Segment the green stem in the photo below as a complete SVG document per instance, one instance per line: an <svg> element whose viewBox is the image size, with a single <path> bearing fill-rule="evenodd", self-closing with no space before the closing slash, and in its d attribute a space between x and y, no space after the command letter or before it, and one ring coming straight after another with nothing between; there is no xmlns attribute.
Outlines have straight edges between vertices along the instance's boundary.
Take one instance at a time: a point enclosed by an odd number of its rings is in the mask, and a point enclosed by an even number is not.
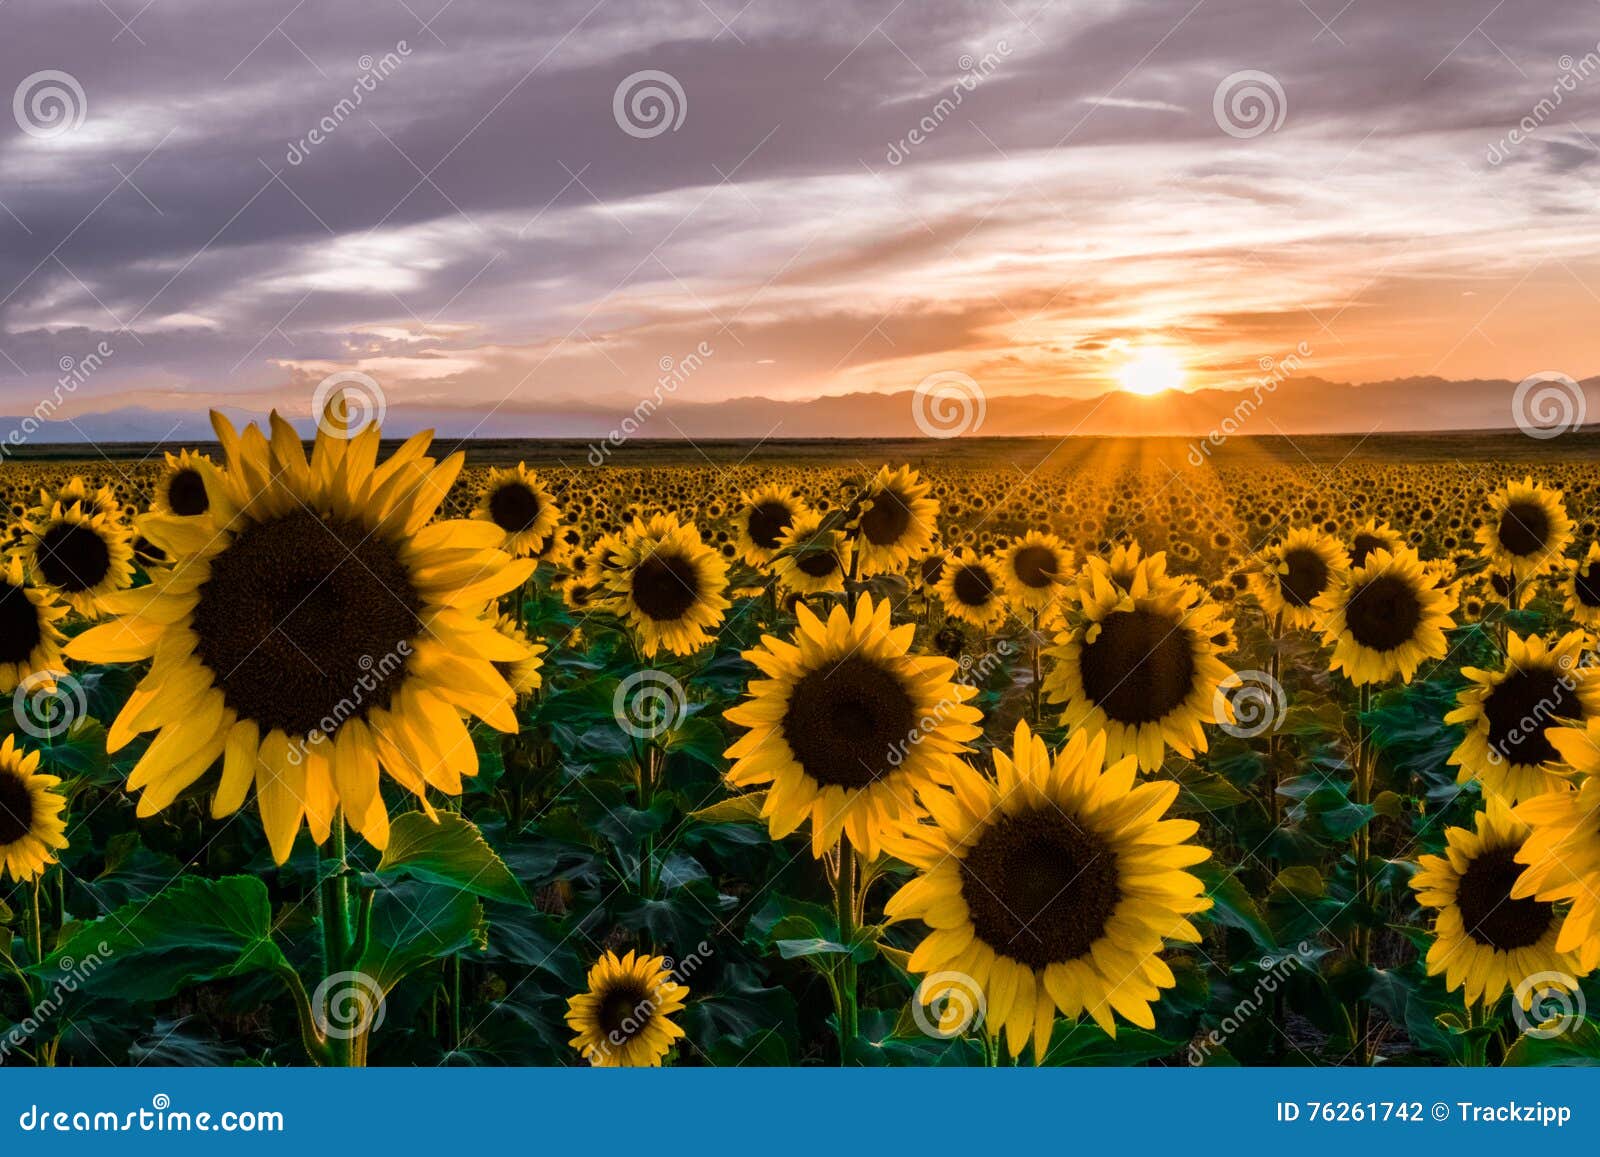
<svg viewBox="0 0 1600 1157"><path fill-rule="evenodd" d="M1041 707L1041 670L1039 624L1039 613L1036 609L1031 615L1030 643L1032 718L1032 726L1036 731L1039 726Z"/></svg>
<svg viewBox="0 0 1600 1157"><path fill-rule="evenodd" d="M319 1066L329 1066L335 1063L332 1050L318 1028L308 995L298 974L285 962L274 969L275 974L283 981L294 1002L302 1044L311 1060Z"/></svg>
<svg viewBox="0 0 1600 1157"><path fill-rule="evenodd" d="M639 798L641 811L649 811L652 806L659 767L660 750L652 742L647 745L644 759L639 762ZM653 833L646 833L642 838L639 868L639 890L641 898L648 899L653 898L654 884L655 837Z"/></svg>
<svg viewBox="0 0 1600 1157"><path fill-rule="evenodd" d="M342 813L336 813L331 829L332 846L326 857L333 870L326 872L319 891L319 908L323 925L324 975L329 976L346 971L352 963L349 894L350 875L348 865L345 827ZM330 1048L336 1054L335 1063L349 1063L349 1042L340 1042Z"/></svg>
<svg viewBox="0 0 1600 1157"><path fill-rule="evenodd" d="M1368 863L1371 852L1371 818L1358 829L1355 849L1356 865L1355 882L1359 924L1356 930L1357 959L1364 979L1370 969L1372 952L1372 929L1367 921L1372 899ZM1362 684L1359 694L1358 740L1354 784L1357 805L1364 808L1371 804L1376 757L1366 719L1371 708L1372 684ZM1363 998L1356 1004L1355 1027L1358 1037L1356 1044L1363 1065L1370 1065L1375 1057L1370 1040L1371 1004Z"/></svg>
<svg viewBox="0 0 1600 1157"><path fill-rule="evenodd" d="M855 907L855 882L856 872L855 853L847 837L841 837L838 847L838 865L835 883L835 900L840 939L847 951L842 959L837 1008L841 1066L847 1064L852 1045L858 1035L858 1017L857 994L858 967L853 955L853 942L856 930Z"/></svg>

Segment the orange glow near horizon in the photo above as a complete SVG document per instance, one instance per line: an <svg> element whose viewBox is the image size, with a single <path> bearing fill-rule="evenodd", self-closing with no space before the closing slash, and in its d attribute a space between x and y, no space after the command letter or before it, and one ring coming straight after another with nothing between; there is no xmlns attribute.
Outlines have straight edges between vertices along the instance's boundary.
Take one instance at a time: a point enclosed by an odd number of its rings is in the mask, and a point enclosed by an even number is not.
<svg viewBox="0 0 1600 1157"><path fill-rule="evenodd" d="M1171 350L1159 347L1146 346L1135 349L1117 372L1118 381L1124 391L1143 396L1149 396L1182 388L1186 379L1186 370L1180 358Z"/></svg>

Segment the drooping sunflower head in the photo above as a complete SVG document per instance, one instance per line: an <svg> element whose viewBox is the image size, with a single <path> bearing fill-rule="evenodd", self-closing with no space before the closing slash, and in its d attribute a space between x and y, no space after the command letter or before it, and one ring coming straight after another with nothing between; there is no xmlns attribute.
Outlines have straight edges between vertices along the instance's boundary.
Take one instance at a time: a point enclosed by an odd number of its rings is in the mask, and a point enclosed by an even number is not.
<svg viewBox="0 0 1600 1157"><path fill-rule="evenodd" d="M1587 552L1583 557L1570 563L1567 575L1561 589L1565 596L1565 610L1575 623L1590 627L1600 626L1600 541L1591 542Z"/></svg>
<svg viewBox="0 0 1600 1157"><path fill-rule="evenodd" d="M1340 580L1348 568L1346 552L1337 540L1315 529L1303 528L1290 531L1283 540L1264 552L1248 575L1249 588L1269 616L1281 615L1284 627L1291 629L1309 629L1318 623L1313 602Z"/></svg>
<svg viewBox="0 0 1600 1157"><path fill-rule="evenodd" d="M25 521L22 555L30 580L51 590L61 601L86 618L95 618L108 612L116 592L126 589L133 581L132 551L129 533L119 514L102 513L91 501L55 501L48 507L33 508Z"/></svg>
<svg viewBox="0 0 1600 1157"><path fill-rule="evenodd" d="M653 657L660 648L679 655L691 654L709 641L731 603L726 596L728 564L718 553L705 545L693 524L681 524L674 515L653 515L647 522L639 519L614 548L614 564L602 570L611 596L610 605L632 627L644 657Z"/></svg>
<svg viewBox="0 0 1600 1157"><path fill-rule="evenodd" d="M516 467L490 469L472 517L484 520L499 528L503 536L499 548L516 558L538 555L555 530L560 517L560 511L554 499L535 472L520 463Z"/></svg>
<svg viewBox="0 0 1600 1157"><path fill-rule="evenodd" d="M40 672L59 671L63 666L60 648L64 638L56 623L68 613L50 589L26 584L21 558L14 557L7 563L0 564L0 694L10 695L23 680Z"/></svg>
<svg viewBox="0 0 1600 1157"><path fill-rule="evenodd" d="M947 561L936 589L947 613L982 629L995 627L1006 619L1007 608L1003 595L1004 586L1000 565L992 559L981 557L969 549L962 549L951 556Z"/></svg>
<svg viewBox="0 0 1600 1157"><path fill-rule="evenodd" d="M1226 722L1213 719L1216 690L1230 672L1218 657L1231 640L1231 625L1198 585L1165 576L1156 556L1139 564L1126 589L1113 584L1104 569L1094 569L1090 592L1083 592L1080 578L1079 608L1047 654L1054 660L1043 682L1048 701L1063 704L1062 723L1106 734L1109 758L1137 755L1140 767L1148 772L1160 768L1167 745L1185 756L1207 749L1202 722Z"/></svg>
<svg viewBox="0 0 1600 1157"><path fill-rule="evenodd" d="M12 881L23 881L39 875L47 866L56 862L56 852L68 846L62 814L67 802L55 789L61 784L58 777L38 774L40 752L26 753L16 746L14 736L8 735L0 743L0 864Z"/></svg>
<svg viewBox="0 0 1600 1157"><path fill-rule="evenodd" d="M744 504L735 517L736 541L742 556L751 566L760 567L772 563L781 549L784 535L806 511L805 505L792 488L786 485L775 484L765 486L746 496Z"/></svg>
<svg viewBox="0 0 1600 1157"><path fill-rule="evenodd" d="M239 434L221 414L212 414L226 466L200 463L212 518L149 515L143 529L173 560L149 585L120 595L121 617L72 639L68 656L92 662L154 661L108 733L107 748L115 752L141 732L158 732L128 777L142 817L161 811L223 758L211 812L227 816L242 806L252 785L274 856L286 860L303 818L319 843L326 839L337 810L376 847L386 844L389 818L379 790L380 770L424 801L428 786L454 795L477 769L476 750L461 716L474 715L503 731L515 731L514 694L494 664L524 659L527 650L498 632L483 611L493 599L525 582L534 564L503 553L499 528L476 520L431 521L463 464L459 453L440 463L424 456L429 435L416 435L380 465L376 424L350 435L343 398L335 397L321 423L309 462L299 436L274 413L270 439L253 424Z"/></svg>
<svg viewBox="0 0 1600 1157"><path fill-rule="evenodd" d="M1380 550L1395 553L1405 545L1405 539L1387 523L1369 519L1352 536L1348 552L1349 568L1357 568L1365 566L1371 554Z"/></svg>
<svg viewBox="0 0 1600 1157"><path fill-rule="evenodd" d="M683 1010L689 989L675 980L665 957L640 955L630 950L623 958L608 950L587 974L587 990L570 998L565 1020L575 1034L570 1043L592 1065L600 1067L658 1067L684 1032L670 1017Z"/></svg>
<svg viewBox="0 0 1600 1157"><path fill-rule="evenodd" d="M903 571L911 560L924 554L932 544L937 526L939 502L931 496L931 484L906 465L892 472L885 465L846 511L846 527L853 535L861 577Z"/></svg>
<svg viewBox="0 0 1600 1157"><path fill-rule="evenodd" d="M1331 670L1342 671L1355 685L1386 682L1398 676L1408 683L1424 660L1442 658L1448 650L1444 631L1451 626L1455 600L1453 589L1436 587L1415 552L1403 547L1397 552L1373 550L1364 565L1350 570L1341 581L1314 601L1325 643L1333 647Z"/></svg>
<svg viewBox="0 0 1600 1157"><path fill-rule="evenodd" d="M1010 752L995 749L993 779L961 764L945 786L924 790L931 823L908 824L890 840L891 850L918 871L887 903L889 920L920 919L931 931L909 958L912 971L968 978L986 995L986 1032L1005 1038L1014 1057L1032 1040L1037 1060L1043 1058L1057 1013L1076 1019L1085 1013L1114 1037L1117 1016L1147 1029L1155 1026L1151 1005L1176 979L1159 955L1167 939L1197 943L1202 937L1187 917L1211 907L1201 880L1183 869L1208 859L1210 851L1189 842L1199 828L1193 820L1163 818L1180 790L1174 781L1136 782L1136 761L1128 756L1105 769L1106 736L1079 731L1053 759L1041 740L1020 722ZM921 996L929 1004L943 995L944 988L928 984Z"/></svg>
<svg viewBox="0 0 1600 1157"><path fill-rule="evenodd" d="M1537 636L1523 637L1508 631L1506 665L1499 671L1464 668L1463 673L1471 682L1458 695L1458 707L1445 717L1445 723L1466 723L1468 732L1449 760L1460 768L1457 781L1465 783L1476 776L1486 792L1501 795L1514 804L1548 791L1565 791L1572 771L1549 738L1551 731L1563 723L1584 724L1588 719L1600 717L1600 671L1583 665L1583 653L1592 641L1583 631L1572 631L1552 645Z"/></svg>
<svg viewBox="0 0 1600 1157"><path fill-rule="evenodd" d="M1071 576L1073 560L1072 552L1054 535L1033 530L1011 544L1001 556L1000 567L1008 595L1017 608L1031 612L1041 612L1050 607Z"/></svg>
<svg viewBox="0 0 1600 1157"><path fill-rule="evenodd" d="M1436 938L1426 957L1428 975L1445 974L1448 990L1462 989L1466 1004L1492 1004L1505 992L1512 991L1525 1009L1529 1007L1538 991L1524 980L1539 973L1581 975L1578 959L1557 948L1561 918L1554 903L1515 896L1514 887L1523 870L1516 860L1529 834L1529 827L1515 819L1505 801L1490 796L1474 820L1474 829L1449 827L1443 856L1423 855L1410 883L1421 906L1437 909L1434 928Z"/></svg>
<svg viewBox="0 0 1600 1157"><path fill-rule="evenodd" d="M1572 540L1573 523L1567 513L1561 491L1534 483L1530 476L1519 483L1511 481L1490 496L1488 516L1477 532L1477 543L1492 565L1513 575L1517 582L1524 582L1560 565L1563 553Z"/></svg>
<svg viewBox="0 0 1600 1157"><path fill-rule="evenodd" d="M886 822L917 814L916 790L946 774L955 757L979 734L980 711L968 704L976 689L954 681L958 666L952 659L911 655L914 625L891 626L890 603L861 596L853 617L836 605L825 623L803 604L796 605L797 628L792 642L764 636L762 646L744 654L766 677L750 682L749 699L726 711L726 719L749 730L728 749L727 782L737 788L767 788L762 811L774 839L782 839L810 820L813 854L819 859L843 836L869 859L876 855Z"/></svg>
<svg viewBox="0 0 1600 1157"><path fill-rule="evenodd" d="M853 544L849 535L838 529L823 529L823 516L809 511L798 514L793 522L779 537L779 549L772 564L773 572L781 589L802 596L843 592L845 580L850 570Z"/></svg>
<svg viewBox="0 0 1600 1157"><path fill-rule="evenodd" d="M157 481L151 505L152 511L160 514L184 517L198 517L206 514L209 509L209 498L199 463L211 464L209 457L184 449L176 456L170 453L165 454L165 469Z"/></svg>

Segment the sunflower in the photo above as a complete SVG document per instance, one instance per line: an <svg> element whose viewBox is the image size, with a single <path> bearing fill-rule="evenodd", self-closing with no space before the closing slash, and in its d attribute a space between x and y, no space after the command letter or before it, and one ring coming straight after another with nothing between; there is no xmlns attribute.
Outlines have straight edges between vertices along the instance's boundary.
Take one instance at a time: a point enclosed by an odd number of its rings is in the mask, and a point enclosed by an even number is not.
<svg viewBox="0 0 1600 1157"><path fill-rule="evenodd" d="M1346 551L1337 540L1314 529L1295 529L1261 555L1259 567L1248 574L1249 588L1269 618L1281 615L1283 626L1288 629L1314 628L1318 621L1312 603L1342 578L1348 568Z"/></svg>
<svg viewBox="0 0 1600 1157"><path fill-rule="evenodd" d="M844 593L844 580L850 569L853 546L849 536L838 529L822 530L822 516L812 512L801 512L779 537L779 550L772 563L773 573L780 588L801 596Z"/></svg>
<svg viewBox="0 0 1600 1157"><path fill-rule="evenodd" d="M501 614L493 624L499 633L525 652L522 658L497 663L496 668L505 681L518 696L529 694L542 686L543 657L548 648L543 644L531 641L513 616Z"/></svg>
<svg viewBox="0 0 1600 1157"><path fill-rule="evenodd" d="M41 756L39 752L25 753L16 746L14 736L8 735L0 743L0 863L13 881L22 881L37 876L57 860L55 852L66 848L65 823L61 816L67 801L54 790L62 782L55 776L37 774Z"/></svg>
<svg viewBox="0 0 1600 1157"><path fill-rule="evenodd" d="M1591 542L1588 552L1584 557L1569 564L1568 574L1561 588L1565 598L1565 609L1574 622L1589 627L1600 626L1600 542Z"/></svg>
<svg viewBox="0 0 1600 1157"><path fill-rule="evenodd" d="M752 566L761 567L773 562L782 548L782 537L806 510L805 505L792 488L784 485L767 485L747 497L735 520L738 546L744 560Z"/></svg>
<svg viewBox="0 0 1600 1157"><path fill-rule="evenodd" d="M1490 516L1477 531L1477 542L1492 565L1511 574L1519 584L1559 565L1562 554L1572 540L1573 524L1567 514L1561 491L1536 484L1530 477L1519 483L1511 482L1489 497Z"/></svg>
<svg viewBox="0 0 1600 1157"><path fill-rule="evenodd" d="M1007 592L1014 606L1027 611L1042 612L1052 605L1058 593L1069 579L1073 561L1072 553L1055 535L1030 531L1005 549L1000 560L1000 569Z"/></svg>
<svg viewBox="0 0 1600 1157"><path fill-rule="evenodd" d="M993 628L1005 620L1008 611L1002 595L1002 582L999 567L991 561L980 557L969 549L962 549L951 556L944 567L936 591L948 614L981 629Z"/></svg>
<svg viewBox="0 0 1600 1157"><path fill-rule="evenodd" d="M630 951L622 958L608 950L587 973L587 991L569 998L565 1021L577 1035L569 1042L591 1065L605 1067L658 1067L684 1032L669 1016L683 1010L689 989L676 981L665 957L646 956Z"/></svg>
<svg viewBox="0 0 1600 1157"><path fill-rule="evenodd" d="M60 646L64 637L56 625L67 612L48 589L26 585L21 559L14 557L8 564L0 564L0 694L10 694L25 680L39 672L60 671L63 666Z"/></svg>
<svg viewBox="0 0 1600 1157"><path fill-rule="evenodd" d="M1115 1014L1143 1029L1155 1027L1151 1005L1176 979L1159 954L1166 939L1200 943L1201 935L1187 918L1212 906L1200 879L1183 870L1210 857L1209 850L1188 842L1199 829L1192 819L1162 819L1180 791L1175 781L1136 782L1136 760L1129 755L1103 770L1107 735L1078 731L1054 758L1024 722L1017 725L1011 754L995 749L993 779L961 763L945 788L924 789L923 798L934 823L907 825L890 849L918 871L885 905L888 920L920 919L931 930L909 957L910 970L939 978L922 986L921 999L929 1004L968 981L985 995L987 1032L1005 1038L1013 1057L1032 1039L1036 1060L1043 1060L1058 1011L1074 1020L1085 1012L1110 1035L1116 1035Z"/></svg>
<svg viewBox="0 0 1600 1157"><path fill-rule="evenodd" d="M1054 661L1043 682L1048 702L1063 703L1062 724L1106 733L1109 758L1137 755L1140 767L1148 772L1160 767L1167 744L1186 757L1208 746L1201 722L1213 720L1216 688L1231 672L1217 657L1231 635L1230 625L1197 585L1166 577L1162 554L1138 562L1126 588L1112 584L1105 568L1093 566L1093 591L1079 591L1079 608L1047 654Z"/></svg>
<svg viewBox="0 0 1600 1157"><path fill-rule="evenodd" d="M490 522L501 530L504 537L497 547L514 557L525 557L538 554L556 528L560 513L555 501L535 472L520 462L516 467L491 469L471 516Z"/></svg>
<svg viewBox="0 0 1600 1157"><path fill-rule="evenodd" d="M122 518L124 511L111 486L102 486L91 492L90 485L81 476L73 475L53 492L41 488L38 508L48 510L58 504L65 508L78 507L92 514L102 514L114 519Z"/></svg>
<svg viewBox="0 0 1600 1157"><path fill-rule="evenodd" d="M1558 729L1549 733L1553 743L1571 766L1586 773L1577 790L1545 793L1517 805L1514 818L1528 826L1531 832L1516 854L1516 863L1527 866L1509 891L1513 900L1533 899L1548 903L1571 901L1554 947L1557 952L1576 954L1583 974L1600 965L1600 720L1590 720L1587 729Z"/></svg>
<svg viewBox="0 0 1600 1157"><path fill-rule="evenodd" d="M1435 940L1426 956L1427 975L1445 974L1448 992L1462 989L1466 1005L1492 1005L1506 991L1512 992L1523 1008L1528 1010L1537 994L1535 985L1524 985L1525 979L1544 972L1576 976L1584 972L1575 955L1557 947L1561 919L1553 902L1515 897L1514 887L1522 870L1516 861L1530 830L1516 819L1504 800L1487 796L1484 810L1476 813L1473 830L1456 827L1447 828L1445 854L1419 856L1419 870L1409 881L1421 906L1436 909Z"/></svg>
<svg viewBox="0 0 1600 1157"><path fill-rule="evenodd" d="M1477 777L1486 792L1502 795L1514 804L1551 790L1566 790L1569 770L1547 737L1549 728L1561 721L1600 717L1600 672L1581 665L1582 653L1591 641L1583 631L1572 631L1551 646L1536 635L1525 639L1509 631L1505 669L1496 672L1464 667L1462 674L1472 682L1458 695L1458 707L1444 717L1447 724L1467 723L1467 735L1448 760L1459 767L1458 783Z"/></svg>
<svg viewBox="0 0 1600 1157"><path fill-rule="evenodd" d="M726 596L728 566L723 557L705 545L693 524L680 524L674 515L654 515L648 521L636 520L630 532L616 545L613 564L601 573L607 574L611 609L634 629L644 658L653 657L662 648L679 655L691 654L709 641L731 603Z"/></svg>
<svg viewBox="0 0 1600 1157"><path fill-rule="evenodd" d="M931 497L931 485L908 465L891 472L885 465L847 510L846 528L853 532L860 576L867 577L882 573L899 573L914 559L926 553L933 542L940 504Z"/></svg>
<svg viewBox="0 0 1600 1157"><path fill-rule="evenodd" d="M1348 556L1350 568L1358 568L1366 565L1369 557L1374 551L1385 551L1395 554L1405 546L1405 539L1386 522L1381 523L1370 519L1352 535Z"/></svg>
<svg viewBox="0 0 1600 1157"><path fill-rule="evenodd" d="M1448 651L1444 631L1453 625L1450 615L1456 606L1452 590L1436 588L1414 551L1404 547L1393 553L1381 549L1372 551L1364 564L1349 571L1342 581L1314 600L1325 643L1333 647L1331 670L1341 671L1356 685L1388 681L1399 675L1408 684L1423 660L1443 658Z"/></svg>
<svg viewBox="0 0 1600 1157"><path fill-rule="evenodd" d="M143 731L159 732L128 776L142 817L158 813L223 758L211 810L217 818L237 811L254 782L258 808L276 861L286 861L303 817L318 844L326 840L337 809L377 848L387 844L388 815L379 790L381 770L425 802L428 786L454 796L477 770L477 754L461 713L477 716L501 731L517 731L513 692L493 664L526 659L528 650L496 631L482 609L526 580L535 564L505 555L499 529L474 520L431 522L464 462L459 452L439 464L424 455L430 435L419 433L379 465L377 424L349 436L344 400L336 396L323 417L309 463L297 433L274 412L270 440L253 424L240 435L220 413L211 415L226 465L201 464L212 520L149 515L145 532L173 558L173 566L121 598L122 617L72 639L67 655L90 663L155 660L108 733L107 748L114 753Z"/></svg>
<svg viewBox="0 0 1600 1157"><path fill-rule="evenodd" d="M48 505L32 509L25 521L22 555L30 579L54 592L68 607L89 619L108 613L115 592L128 588L133 580L132 550L129 533L118 514L106 513L90 501L70 500L63 502L59 497Z"/></svg>
<svg viewBox="0 0 1600 1157"><path fill-rule="evenodd" d="M1138 542L1116 545L1108 556L1090 555L1077 575L1076 583L1080 599L1096 597L1096 592L1106 583L1125 592L1143 567L1147 582L1165 578L1167 561L1164 552L1145 557Z"/></svg>
<svg viewBox="0 0 1600 1157"><path fill-rule="evenodd" d="M205 514L209 508L209 501L200 467L201 462L210 463L210 458L185 449L175 456L169 452L165 456L166 468L157 482L151 504L152 513L193 518Z"/></svg>
<svg viewBox="0 0 1600 1157"><path fill-rule="evenodd" d="M735 761L725 775L733 787L769 786L761 809L774 839L783 839L810 818L813 854L819 858L843 836L869 860L876 855L885 824L917 815L915 790L947 774L956 756L980 733L981 712L967 703L977 689L953 681L958 665L951 659L910 655L914 625L891 626L890 603L862 595L852 617L836 605L825 623L803 604L796 605L797 628L792 642L765 635L762 646L743 653L767 678L750 682L750 698L724 712L729 721L749 729L725 754Z"/></svg>

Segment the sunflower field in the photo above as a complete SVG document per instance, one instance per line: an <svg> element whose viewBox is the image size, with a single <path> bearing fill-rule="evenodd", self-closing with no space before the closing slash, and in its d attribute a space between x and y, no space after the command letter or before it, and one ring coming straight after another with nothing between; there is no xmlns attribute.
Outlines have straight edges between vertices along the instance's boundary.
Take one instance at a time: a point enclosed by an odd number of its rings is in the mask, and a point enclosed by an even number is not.
<svg viewBox="0 0 1600 1157"><path fill-rule="evenodd" d="M931 453L917 464L495 465L350 425L336 398L310 446L276 414L264 428L214 416L216 443L141 462L10 460L0 467L0 959L0 1063L12 1065L1530 1065L1600 1063L1600 741L1600 475L1590 462L1341 463L1335 476L1308 464L1001 468Z"/></svg>

